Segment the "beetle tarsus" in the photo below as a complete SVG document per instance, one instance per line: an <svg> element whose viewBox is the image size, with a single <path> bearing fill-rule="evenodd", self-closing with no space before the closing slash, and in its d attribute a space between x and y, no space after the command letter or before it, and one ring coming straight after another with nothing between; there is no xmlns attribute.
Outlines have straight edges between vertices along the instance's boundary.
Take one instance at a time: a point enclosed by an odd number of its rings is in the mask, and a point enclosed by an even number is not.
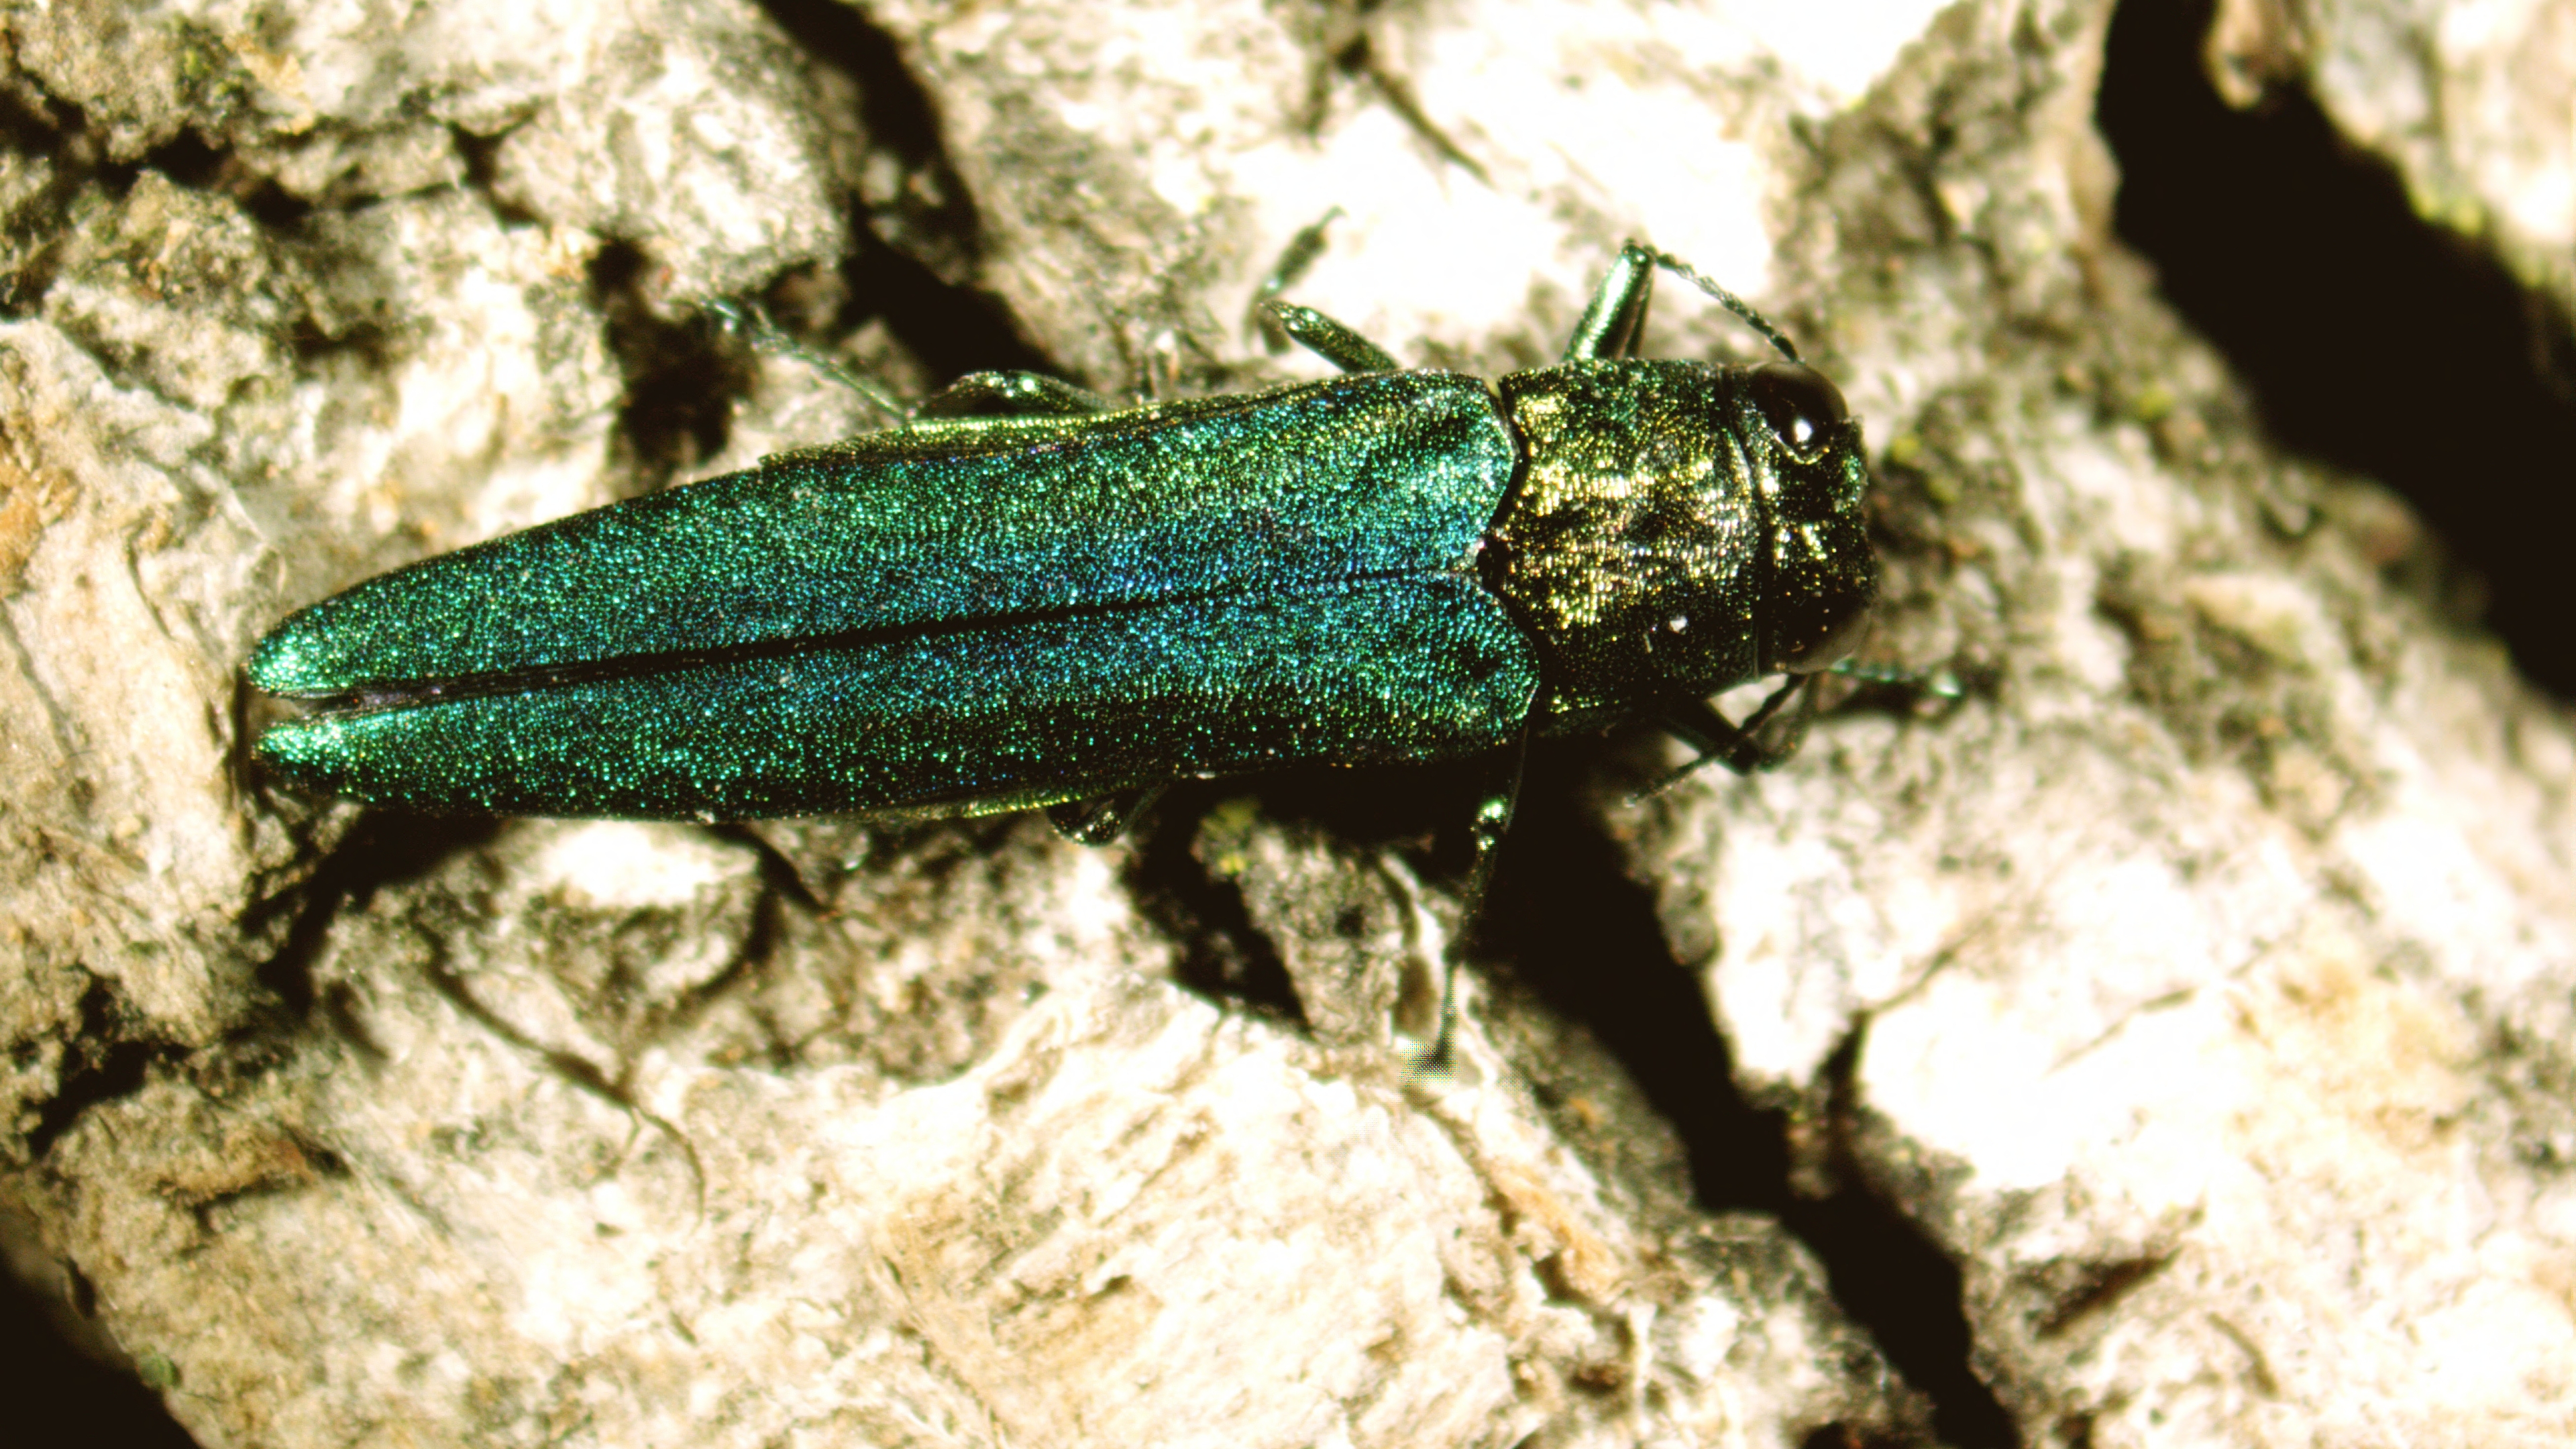
<svg viewBox="0 0 2576 1449"><path fill-rule="evenodd" d="M1158 800L1168 786L1158 783L1099 796L1061 802L1045 808L1050 824L1064 837L1086 845L1105 845L1122 837L1138 818Z"/></svg>
<svg viewBox="0 0 2576 1449"><path fill-rule="evenodd" d="M761 304L716 297L702 304L704 312L727 334L739 338L758 350L798 361L825 377L858 394L871 407L898 422L909 416L907 408L880 385L852 370L837 359L790 336Z"/></svg>

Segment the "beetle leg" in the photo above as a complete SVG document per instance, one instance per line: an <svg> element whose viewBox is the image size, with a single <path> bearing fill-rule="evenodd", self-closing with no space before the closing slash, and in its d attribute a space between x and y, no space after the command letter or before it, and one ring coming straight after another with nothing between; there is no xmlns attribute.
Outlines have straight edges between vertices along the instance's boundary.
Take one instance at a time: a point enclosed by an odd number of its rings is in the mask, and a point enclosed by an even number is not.
<svg viewBox="0 0 2576 1449"><path fill-rule="evenodd" d="M1246 337L1258 333L1267 351L1275 355L1285 351L1291 338L1266 306L1302 278L1325 248L1327 227L1344 213L1335 205L1317 220L1295 233L1269 273L1258 283L1252 300L1247 306L1243 324Z"/></svg>
<svg viewBox="0 0 2576 1449"><path fill-rule="evenodd" d="M1315 310L1296 304L1272 300L1260 304L1263 310L1286 335L1348 373L1380 373L1400 370L1398 364L1390 355L1352 329Z"/></svg>
<svg viewBox="0 0 2576 1449"><path fill-rule="evenodd" d="M1711 762L1720 763L1741 776L1773 767L1794 753L1803 736L1806 718L1812 714L1813 693L1804 689L1812 675L1800 674L1792 676L1740 723L1728 721L1704 700L1667 708L1658 718L1660 725L1697 751L1697 757L1638 792L1634 799L1644 799L1658 793ZM1798 725L1779 746L1766 746L1757 735L1792 699L1805 692Z"/></svg>
<svg viewBox="0 0 2576 1449"><path fill-rule="evenodd" d="M1567 361L1619 359L1631 355L1642 331L1659 254L1633 241L1624 244L1577 324L1564 355Z"/></svg>
<svg viewBox="0 0 2576 1449"><path fill-rule="evenodd" d="M1181 367L1179 335L1169 327L1158 330L1146 341L1135 396L1136 403L1142 404L1177 395Z"/></svg>
<svg viewBox="0 0 2576 1449"><path fill-rule="evenodd" d="M1444 954L1435 1039L1416 1063L1421 1069L1437 1071L1449 1066L1457 1009L1458 969L1475 937L1494 872L1499 847L1510 828L1524 774L1529 742L1535 728L1535 710L1530 723L1525 724L1516 742L1494 761L1471 824L1473 854L1461 901L1460 925L1452 935Z"/></svg>
<svg viewBox="0 0 2576 1449"><path fill-rule="evenodd" d="M1062 802L1046 807L1048 819L1061 835L1083 844L1102 845L1117 840L1139 816L1155 802L1168 787L1162 782L1100 796Z"/></svg>
<svg viewBox="0 0 2576 1449"><path fill-rule="evenodd" d="M853 371L837 359L788 335L761 305L718 298L703 303L703 310L726 332L742 338L759 350L799 361L825 377L859 394L865 401L894 420L906 417L907 409L881 386Z"/></svg>
<svg viewBox="0 0 2576 1449"><path fill-rule="evenodd" d="M1074 384L1041 374L1017 371L991 371L968 374L924 400L911 411L914 418L1022 417L1074 416L1108 411L1110 403L1099 395Z"/></svg>
<svg viewBox="0 0 2576 1449"><path fill-rule="evenodd" d="M1798 361L1796 349L1776 327L1743 300L1676 257L1631 240L1624 244L1576 327L1564 355L1566 360L1613 360L1633 355L1642 335L1655 269L1661 268L1689 282L1755 329L1788 361Z"/></svg>

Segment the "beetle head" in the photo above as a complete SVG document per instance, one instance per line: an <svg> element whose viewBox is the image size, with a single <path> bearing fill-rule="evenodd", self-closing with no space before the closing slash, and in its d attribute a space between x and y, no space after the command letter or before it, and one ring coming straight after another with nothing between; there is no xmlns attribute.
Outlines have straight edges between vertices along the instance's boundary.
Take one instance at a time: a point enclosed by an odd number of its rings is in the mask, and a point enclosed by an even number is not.
<svg viewBox="0 0 2576 1449"><path fill-rule="evenodd" d="M1768 571L1756 604L1760 673L1806 673L1824 670L1847 656L1865 635L1877 580L1877 564L1867 536L1864 510L1868 479L1859 430L1836 386L1819 373L1797 362L1764 363L1742 374L1738 423L1755 489L1764 536L1761 545Z"/></svg>

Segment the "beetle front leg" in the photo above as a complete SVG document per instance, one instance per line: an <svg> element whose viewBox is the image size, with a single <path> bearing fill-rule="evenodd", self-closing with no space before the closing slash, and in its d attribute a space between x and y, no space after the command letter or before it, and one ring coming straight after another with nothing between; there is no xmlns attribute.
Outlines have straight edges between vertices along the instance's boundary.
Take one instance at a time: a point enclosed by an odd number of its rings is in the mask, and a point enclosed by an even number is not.
<svg viewBox="0 0 2576 1449"><path fill-rule="evenodd" d="M1788 361L1799 361L1796 349L1779 329L1743 300L1676 257L1634 241L1625 242L1578 323L1564 355L1566 360L1615 360L1633 355L1641 338L1652 290L1654 270L1661 268L1687 281L1755 329Z"/></svg>
<svg viewBox="0 0 2576 1449"><path fill-rule="evenodd" d="M1765 746L1758 734L1792 699L1803 693L1811 703L1814 694L1806 688L1813 674L1794 674L1740 723L1728 721L1704 700L1666 709L1656 721L1699 753L1692 761L1670 772L1633 797L1641 800L1658 793L1713 761L1742 776L1772 767L1793 754L1804 733L1803 719L1788 741L1777 747Z"/></svg>
<svg viewBox="0 0 2576 1449"><path fill-rule="evenodd" d="M1632 355L1641 332L1651 295L1658 254L1633 241L1625 243L1590 301L1564 353L1565 360L1614 360Z"/></svg>

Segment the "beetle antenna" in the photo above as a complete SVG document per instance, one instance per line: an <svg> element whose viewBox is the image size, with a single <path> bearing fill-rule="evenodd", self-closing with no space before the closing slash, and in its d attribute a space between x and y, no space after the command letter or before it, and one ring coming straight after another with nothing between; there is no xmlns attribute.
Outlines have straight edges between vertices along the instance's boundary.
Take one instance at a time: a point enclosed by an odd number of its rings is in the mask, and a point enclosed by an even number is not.
<svg viewBox="0 0 2576 1449"><path fill-rule="evenodd" d="M1787 337L1748 303L1677 257L1659 250L1652 250L1651 254L1657 265L1691 283L1745 322L1766 339L1789 362L1800 362L1799 353Z"/></svg>

